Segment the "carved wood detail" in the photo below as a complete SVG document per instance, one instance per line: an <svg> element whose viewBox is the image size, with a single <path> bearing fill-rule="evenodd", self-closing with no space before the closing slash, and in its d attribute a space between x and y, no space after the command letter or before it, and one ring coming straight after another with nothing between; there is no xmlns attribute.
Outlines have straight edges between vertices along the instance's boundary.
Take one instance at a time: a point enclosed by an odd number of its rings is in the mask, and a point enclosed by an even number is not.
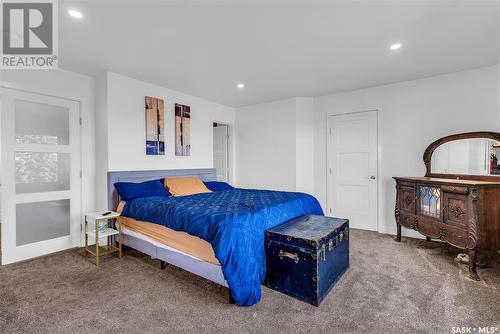
<svg viewBox="0 0 500 334"><path fill-rule="evenodd" d="M395 239L395 241L400 242L401 240L401 228L400 219L399 204L400 192L400 188L401 188L399 183L396 183L396 196L395 211L394 211L397 228L397 233Z"/></svg>
<svg viewBox="0 0 500 334"><path fill-rule="evenodd" d="M413 205L414 200L412 195L407 193L406 192L404 199L404 201L407 207L409 207L412 203Z"/></svg>
<svg viewBox="0 0 500 334"><path fill-rule="evenodd" d="M463 211L462 207L457 205L458 206L452 206L450 209L451 213L457 218L466 213Z"/></svg>
<svg viewBox="0 0 500 334"><path fill-rule="evenodd" d="M439 239L443 240L444 241L445 234L446 230L445 226L441 225L440 227L439 234Z"/></svg>
<svg viewBox="0 0 500 334"><path fill-rule="evenodd" d="M475 249L479 247L478 222L477 209L478 205L479 193L479 188L471 188L470 196L472 203L472 213L469 218L470 222L469 223L469 242L467 248L470 249Z"/></svg>
<svg viewBox="0 0 500 334"><path fill-rule="evenodd" d="M400 212L399 204L400 192L400 186L398 183L396 186L396 194L395 211L395 218L397 222L399 222Z"/></svg>

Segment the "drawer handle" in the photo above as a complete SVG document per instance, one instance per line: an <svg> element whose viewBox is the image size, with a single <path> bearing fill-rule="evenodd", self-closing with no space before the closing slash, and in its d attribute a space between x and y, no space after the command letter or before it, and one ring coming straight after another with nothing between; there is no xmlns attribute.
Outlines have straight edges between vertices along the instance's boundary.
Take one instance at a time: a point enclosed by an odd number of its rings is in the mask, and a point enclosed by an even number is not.
<svg viewBox="0 0 500 334"><path fill-rule="evenodd" d="M280 260L283 260L283 257L287 257L291 259L297 264L299 262L299 258L297 254L295 252L294 254L280 250L279 255Z"/></svg>

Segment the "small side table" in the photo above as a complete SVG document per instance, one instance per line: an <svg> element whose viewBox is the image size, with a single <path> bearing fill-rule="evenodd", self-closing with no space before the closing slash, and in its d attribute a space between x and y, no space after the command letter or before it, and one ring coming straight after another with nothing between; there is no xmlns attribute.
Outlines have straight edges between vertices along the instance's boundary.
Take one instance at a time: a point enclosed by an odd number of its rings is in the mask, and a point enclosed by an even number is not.
<svg viewBox="0 0 500 334"><path fill-rule="evenodd" d="M121 224L117 219L121 213L113 212L105 216L101 215L108 211L101 211L103 212L90 213L85 215L85 239L84 256L86 257L89 253L95 257L95 262L96 266L99 266L99 262L100 256L116 252L121 259L122 255L122 237ZM93 237L96 241L94 250L89 249L88 242L88 238L89 236ZM107 237L107 246L99 246L99 238L103 238ZM109 221L117 220L117 230L109 226ZM105 220L107 226L105 231L100 231L99 227ZM112 239L114 235L118 235L118 247L115 246ZM88 225L90 221L94 221L94 229L90 231L88 229Z"/></svg>

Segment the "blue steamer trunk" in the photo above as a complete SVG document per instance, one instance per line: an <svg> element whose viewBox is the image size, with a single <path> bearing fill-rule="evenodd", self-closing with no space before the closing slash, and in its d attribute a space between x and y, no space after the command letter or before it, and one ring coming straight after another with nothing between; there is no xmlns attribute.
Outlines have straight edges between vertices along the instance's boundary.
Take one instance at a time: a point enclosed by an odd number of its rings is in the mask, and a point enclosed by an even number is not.
<svg viewBox="0 0 500 334"><path fill-rule="evenodd" d="M349 221L344 219L313 215L305 215L266 231L266 274L265 285L270 288L318 306L349 266Z"/></svg>

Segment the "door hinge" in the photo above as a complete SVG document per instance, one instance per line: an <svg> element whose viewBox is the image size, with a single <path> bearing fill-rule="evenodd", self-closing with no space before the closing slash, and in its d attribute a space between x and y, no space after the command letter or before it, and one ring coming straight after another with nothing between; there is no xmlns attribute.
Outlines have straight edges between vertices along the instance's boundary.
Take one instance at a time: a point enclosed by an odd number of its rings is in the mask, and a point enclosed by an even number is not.
<svg viewBox="0 0 500 334"><path fill-rule="evenodd" d="M79 124L81 127L82 123L82 119L80 116L79 120Z"/></svg>
<svg viewBox="0 0 500 334"><path fill-rule="evenodd" d="M79 173L80 178L82 178L82 170L80 170Z"/></svg>
<svg viewBox="0 0 500 334"><path fill-rule="evenodd" d="M329 213L332 214L332 210L333 209L329 208Z"/></svg>
<svg viewBox="0 0 500 334"><path fill-rule="evenodd" d="M332 134L332 130L333 129L329 128L329 133L330 137Z"/></svg>
<svg viewBox="0 0 500 334"><path fill-rule="evenodd" d="M329 168L329 173L332 174L332 168Z"/></svg>

